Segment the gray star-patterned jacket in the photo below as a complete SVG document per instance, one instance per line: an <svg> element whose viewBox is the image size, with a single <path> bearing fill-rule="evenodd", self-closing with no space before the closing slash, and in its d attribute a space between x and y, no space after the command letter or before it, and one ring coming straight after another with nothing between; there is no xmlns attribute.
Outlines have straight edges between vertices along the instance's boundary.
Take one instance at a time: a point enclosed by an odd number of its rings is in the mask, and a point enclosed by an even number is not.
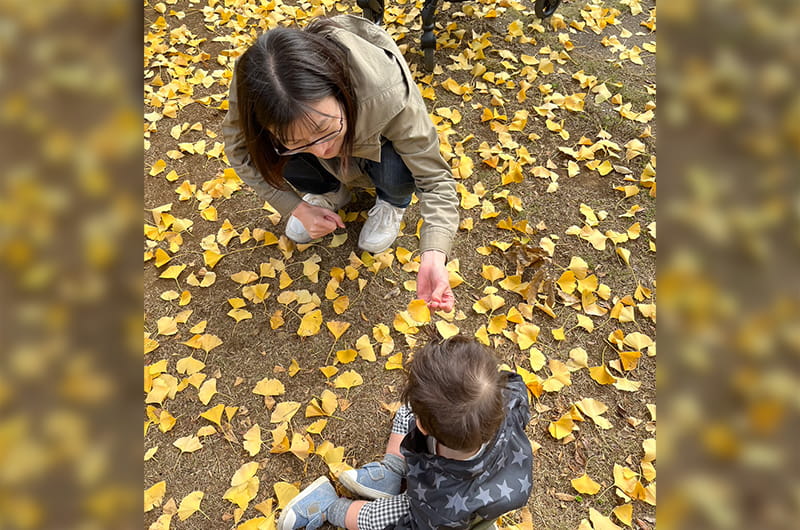
<svg viewBox="0 0 800 530"><path fill-rule="evenodd" d="M410 502L409 512L395 525L387 527L395 530L406 529L468 528L477 516L485 520L492 520L503 514L525 506L532 491L532 449L524 429L530 418L527 388L518 374L510 372L504 394L506 405L506 416L498 432L477 457L466 461L452 460L432 454L428 449L426 437L414 426L400 445L408 467L406 494Z"/></svg>

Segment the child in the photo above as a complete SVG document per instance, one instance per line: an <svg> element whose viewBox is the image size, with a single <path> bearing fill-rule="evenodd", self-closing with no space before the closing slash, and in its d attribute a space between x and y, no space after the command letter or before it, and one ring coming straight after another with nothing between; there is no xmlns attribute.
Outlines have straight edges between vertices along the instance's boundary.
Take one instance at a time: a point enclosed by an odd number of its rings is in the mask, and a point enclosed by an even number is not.
<svg viewBox="0 0 800 530"><path fill-rule="evenodd" d="M458 336L446 340L434 339L415 354L408 367L408 379L401 398L405 404L396 413L384 460L341 473L338 480L350 490L373 502L357 501L338 497L327 477L321 477L296 496L284 509L278 522L278 530L317 529L325 522L352 530L468 528L482 521L488 522L527 503L532 487L532 450L524 429L529 420L529 404L526 387L518 374L498 371L496 356L473 340ZM406 480L406 490L401 492L402 478Z"/></svg>

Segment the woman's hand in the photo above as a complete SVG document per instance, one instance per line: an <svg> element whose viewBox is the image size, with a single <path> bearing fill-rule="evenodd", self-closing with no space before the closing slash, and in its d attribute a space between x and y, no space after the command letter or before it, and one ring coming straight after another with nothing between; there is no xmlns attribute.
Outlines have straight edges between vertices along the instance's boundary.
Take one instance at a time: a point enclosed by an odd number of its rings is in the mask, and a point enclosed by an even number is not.
<svg viewBox="0 0 800 530"><path fill-rule="evenodd" d="M417 280L417 297L425 300L430 309L435 310L451 311L454 306L454 296L449 284L449 274L445 266L446 256L442 251L429 250L422 253Z"/></svg>
<svg viewBox="0 0 800 530"><path fill-rule="evenodd" d="M300 220L306 230L313 239L319 238L329 234L339 228L346 228L338 214L327 209L312 205L302 200L292 213L293 216Z"/></svg>

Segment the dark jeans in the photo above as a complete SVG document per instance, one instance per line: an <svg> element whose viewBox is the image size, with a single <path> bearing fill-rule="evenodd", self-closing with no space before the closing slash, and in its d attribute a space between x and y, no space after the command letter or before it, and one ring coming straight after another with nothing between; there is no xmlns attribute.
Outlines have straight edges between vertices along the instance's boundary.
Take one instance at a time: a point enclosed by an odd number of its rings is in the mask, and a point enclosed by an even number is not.
<svg viewBox="0 0 800 530"><path fill-rule="evenodd" d="M387 141L381 146L381 162L377 163L366 159L355 159L369 177L375 186L378 197L396 207L405 208L410 203L412 194L415 190L415 184L412 174L401 158L394 149L392 143ZM307 153L301 153L292 156L284 169L283 176L289 183L299 191L303 193L321 194L337 190L341 183L326 170L314 155Z"/></svg>

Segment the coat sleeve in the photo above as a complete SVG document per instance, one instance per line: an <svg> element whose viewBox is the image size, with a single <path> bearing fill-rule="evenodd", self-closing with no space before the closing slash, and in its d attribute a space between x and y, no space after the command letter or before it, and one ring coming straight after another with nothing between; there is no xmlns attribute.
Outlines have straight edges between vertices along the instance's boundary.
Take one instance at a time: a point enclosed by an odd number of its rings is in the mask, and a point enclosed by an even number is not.
<svg viewBox="0 0 800 530"><path fill-rule="evenodd" d="M508 381L506 387L508 413L519 415L519 421L525 426L530 420L530 404L527 387L519 374L508 372Z"/></svg>
<svg viewBox="0 0 800 530"><path fill-rule="evenodd" d="M455 183L450 168L441 156L438 135L416 86L412 83L406 107L388 122L382 133L384 137L392 142L395 149L411 172L414 178L420 203L421 216L424 221L420 235L420 252L432 249L442 251L449 256L459 221L458 202Z"/></svg>
<svg viewBox="0 0 800 530"><path fill-rule="evenodd" d="M297 206L301 202L301 198L293 190L279 190L268 184L253 163L247 149L246 141L240 124L238 104L236 94L236 78L234 74L231 80L229 92L229 109L223 121L222 128L226 155L231 166L242 180L257 192L259 196L279 212L285 219Z"/></svg>

